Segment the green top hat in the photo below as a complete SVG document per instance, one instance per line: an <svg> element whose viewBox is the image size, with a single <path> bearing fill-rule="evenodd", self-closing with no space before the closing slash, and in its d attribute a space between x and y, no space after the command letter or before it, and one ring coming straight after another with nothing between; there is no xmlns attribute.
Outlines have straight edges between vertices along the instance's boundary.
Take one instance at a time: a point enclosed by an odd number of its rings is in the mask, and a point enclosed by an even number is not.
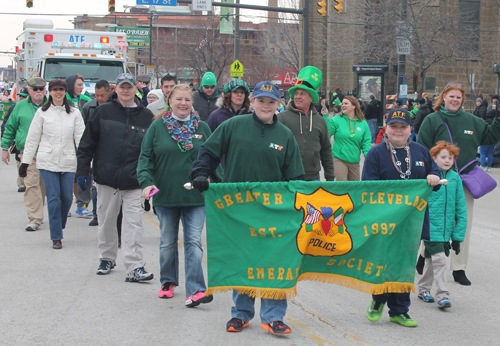
<svg viewBox="0 0 500 346"><path fill-rule="evenodd" d="M289 89L290 98L294 99L295 90L299 88L308 91L313 99L313 103L319 103L319 96L317 91L321 85L322 81L322 72L317 68L313 66L307 66L302 69L299 72L296 83L293 87Z"/></svg>

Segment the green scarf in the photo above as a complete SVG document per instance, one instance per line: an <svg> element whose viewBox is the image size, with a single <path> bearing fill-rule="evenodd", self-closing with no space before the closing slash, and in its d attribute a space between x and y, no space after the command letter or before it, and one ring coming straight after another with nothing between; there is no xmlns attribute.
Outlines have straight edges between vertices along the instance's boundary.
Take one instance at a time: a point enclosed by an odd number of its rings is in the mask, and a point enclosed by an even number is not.
<svg viewBox="0 0 500 346"><path fill-rule="evenodd" d="M462 106L456 113L452 113L447 110L444 106L443 103L440 108L440 112L448 116L457 116L461 114L463 110Z"/></svg>

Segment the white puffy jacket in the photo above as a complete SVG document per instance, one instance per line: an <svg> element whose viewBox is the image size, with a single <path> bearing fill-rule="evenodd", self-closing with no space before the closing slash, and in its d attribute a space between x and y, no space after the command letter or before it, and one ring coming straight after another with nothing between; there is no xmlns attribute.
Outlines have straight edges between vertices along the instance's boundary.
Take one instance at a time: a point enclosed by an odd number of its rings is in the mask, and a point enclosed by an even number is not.
<svg viewBox="0 0 500 346"><path fill-rule="evenodd" d="M76 172L77 164L76 151L85 128L83 120L80 111L72 106L70 114L66 113L64 106L56 106L52 105L44 112L40 107L36 112L30 126L27 136L22 159L22 163L31 164L34 156L38 149L36 165L38 169L42 169L54 172Z"/></svg>

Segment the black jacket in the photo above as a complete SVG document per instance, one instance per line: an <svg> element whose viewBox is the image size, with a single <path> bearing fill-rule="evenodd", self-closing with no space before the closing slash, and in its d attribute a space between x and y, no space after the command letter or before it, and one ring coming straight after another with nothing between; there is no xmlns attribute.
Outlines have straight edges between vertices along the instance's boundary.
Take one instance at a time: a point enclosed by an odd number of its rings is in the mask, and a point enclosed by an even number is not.
<svg viewBox="0 0 500 346"><path fill-rule="evenodd" d="M90 116L94 113L95 109L99 106L96 99L86 103L83 107L81 112L84 122L85 126Z"/></svg>
<svg viewBox="0 0 500 346"><path fill-rule="evenodd" d="M476 108L473 113L476 116L483 119L483 121L486 117L487 109L487 105L486 107L483 101L480 106L476 106Z"/></svg>
<svg viewBox="0 0 500 346"><path fill-rule="evenodd" d="M378 119L379 115L381 112L381 106L379 103L379 101L374 99L375 100L370 101L367 105L365 113L365 118L368 120L374 119Z"/></svg>
<svg viewBox="0 0 500 346"><path fill-rule="evenodd" d="M421 105L418 112L417 112L414 124L414 132L418 134L419 129L426 116L433 112L434 111L429 108L428 104L421 104Z"/></svg>
<svg viewBox="0 0 500 346"><path fill-rule="evenodd" d="M110 102L99 106L89 118L77 152L78 163L76 177L89 175L90 164L93 159L93 172L96 183L122 190L140 189L137 177L137 167L142 141L152 121L153 115L151 111L144 107L136 100L137 108L123 107L118 101L115 93Z"/></svg>

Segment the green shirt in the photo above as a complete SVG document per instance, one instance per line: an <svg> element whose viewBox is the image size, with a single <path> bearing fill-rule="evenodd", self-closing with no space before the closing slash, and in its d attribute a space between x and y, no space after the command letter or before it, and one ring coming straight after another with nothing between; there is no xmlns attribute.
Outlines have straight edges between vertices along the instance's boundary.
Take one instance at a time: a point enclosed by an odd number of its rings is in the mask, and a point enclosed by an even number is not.
<svg viewBox="0 0 500 346"><path fill-rule="evenodd" d="M45 103L46 99L38 106L31 101L31 97L27 98L18 102L7 122L5 127L4 136L2 137L1 146L4 151L10 147L15 140L17 149L23 151L28 131L34 115L40 106Z"/></svg>
<svg viewBox="0 0 500 346"><path fill-rule="evenodd" d="M340 116L335 116L328 121L329 134L334 136L334 140L332 148L333 157L348 163L359 163L361 151L362 151L365 157L370 149L372 140L368 124L364 120L360 122L356 120L350 120L347 115L342 115ZM354 133L354 136L350 136Z"/></svg>
<svg viewBox="0 0 500 346"><path fill-rule="evenodd" d="M176 206L200 206L204 205L204 198L201 192L195 189L189 191L183 187L185 183L189 182L188 174L198 156L198 152L202 144L210 137L211 133L209 126L204 122L199 122L198 128L193 136L193 149L183 152L178 145L178 142L173 139L169 133L163 119L158 119L151 124L142 142L141 151L138 163L137 172L138 179L141 189L154 184L160 191L153 197L153 205L169 207ZM181 127L183 122L178 122Z"/></svg>
<svg viewBox="0 0 500 346"><path fill-rule="evenodd" d="M224 182L270 182L288 180L305 174L297 143L291 131L284 125L276 120L273 124L264 124L252 113L231 118L220 125L203 146L219 158L225 155Z"/></svg>

